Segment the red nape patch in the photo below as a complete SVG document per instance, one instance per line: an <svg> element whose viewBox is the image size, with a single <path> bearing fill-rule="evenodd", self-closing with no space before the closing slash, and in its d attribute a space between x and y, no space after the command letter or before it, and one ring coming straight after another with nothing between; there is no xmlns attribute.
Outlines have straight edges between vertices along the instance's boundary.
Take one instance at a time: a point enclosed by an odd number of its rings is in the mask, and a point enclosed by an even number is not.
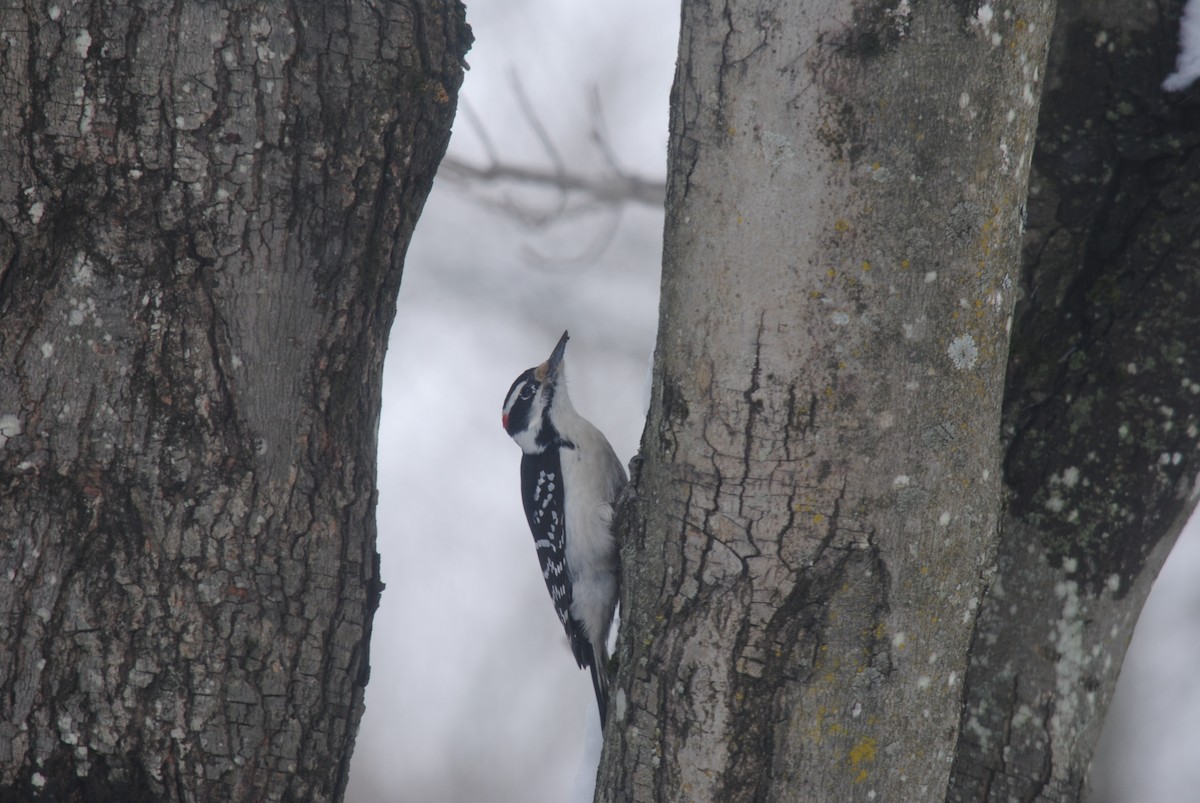
<svg viewBox="0 0 1200 803"><path fill-rule="evenodd" d="M507 429L508 415L502 413L502 424L505 429Z"/></svg>

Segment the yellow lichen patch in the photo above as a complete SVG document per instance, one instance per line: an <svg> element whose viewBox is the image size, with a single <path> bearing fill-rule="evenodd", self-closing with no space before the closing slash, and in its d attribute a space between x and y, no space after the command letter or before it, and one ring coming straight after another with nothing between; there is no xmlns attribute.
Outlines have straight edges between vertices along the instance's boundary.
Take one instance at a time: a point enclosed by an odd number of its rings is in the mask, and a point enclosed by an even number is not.
<svg viewBox="0 0 1200 803"><path fill-rule="evenodd" d="M845 232L849 230L850 226L848 222L844 219L840 218L835 221L834 226L834 230L838 232Z"/></svg>
<svg viewBox="0 0 1200 803"><path fill-rule="evenodd" d="M900 261L900 266L902 270L908 270L910 267L910 259L905 258Z"/></svg>
<svg viewBox="0 0 1200 803"><path fill-rule="evenodd" d="M825 516L820 513L815 513L812 518L814 524L821 524L825 520Z"/></svg>
<svg viewBox="0 0 1200 803"><path fill-rule="evenodd" d="M871 270L871 262L864 260L862 263L862 270L867 271Z"/></svg>
<svg viewBox="0 0 1200 803"><path fill-rule="evenodd" d="M832 279L836 277L836 270L833 268L829 268L826 273L828 278Z"/></svg>
<svg viewBox="0 0 1200 803"><path fill-rule="evenodd" d="M868 770L862 765L872 762L876 755L876 739L867 737L860 740L850 751L849 756L852 770L857 771L854 782L859 783L865 780L868 775Z"/></svg>

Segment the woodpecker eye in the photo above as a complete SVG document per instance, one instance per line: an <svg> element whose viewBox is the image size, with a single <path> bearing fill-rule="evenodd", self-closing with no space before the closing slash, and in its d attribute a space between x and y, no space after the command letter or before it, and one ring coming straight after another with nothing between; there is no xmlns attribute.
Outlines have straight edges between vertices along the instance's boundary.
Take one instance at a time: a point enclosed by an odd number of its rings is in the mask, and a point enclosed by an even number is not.
<svg viewBox="0 0 1200 803"><path fill-rule="evenodd" d="M527 384L521 388L519 396L520 400L530 400L534 395L535 389L533 385Z"/></svg>

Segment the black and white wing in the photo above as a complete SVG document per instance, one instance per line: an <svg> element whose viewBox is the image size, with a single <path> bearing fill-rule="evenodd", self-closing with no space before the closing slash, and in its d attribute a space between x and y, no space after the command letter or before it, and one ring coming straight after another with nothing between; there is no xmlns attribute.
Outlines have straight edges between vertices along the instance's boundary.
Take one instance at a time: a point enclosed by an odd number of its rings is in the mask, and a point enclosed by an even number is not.
<svg viewBox="0 0 1200 803"><path fill-rule="evenodd" d="M595 663L592 649L581 624L571 616L572 585L566 557L566 521L563 494L562 471L558 449L552 448L538 454L524 454L521 463L521 478L524 508L546 584L557 614L571 643L572 650L580 667L593 667Z"/></svg>

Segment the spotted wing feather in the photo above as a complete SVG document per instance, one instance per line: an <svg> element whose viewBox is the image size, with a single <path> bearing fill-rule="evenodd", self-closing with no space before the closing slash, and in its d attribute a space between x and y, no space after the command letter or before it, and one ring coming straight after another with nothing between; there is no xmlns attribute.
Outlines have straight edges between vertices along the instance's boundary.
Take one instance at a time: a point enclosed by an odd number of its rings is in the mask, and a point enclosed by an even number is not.
<svg viewBox="0 0 1200 803"><path fill-rule="evenodd" d="M566 522L563 494L562 472L558 449L548 449L540 454L524 454L521 463L521 474L524 508L546 584L557 614L571 643L572 650L580 667L592 667L595 663L594 656L581 624L571 616L572 584L566 558Z"/></svg>

